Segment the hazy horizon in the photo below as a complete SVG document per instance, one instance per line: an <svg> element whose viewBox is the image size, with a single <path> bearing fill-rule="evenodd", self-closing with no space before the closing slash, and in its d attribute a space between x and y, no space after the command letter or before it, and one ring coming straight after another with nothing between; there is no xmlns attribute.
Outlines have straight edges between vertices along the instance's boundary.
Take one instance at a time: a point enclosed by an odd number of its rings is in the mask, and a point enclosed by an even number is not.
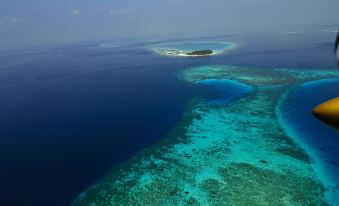
<svg viewBox="0 0 339 206"><path fill-rule="evenodd" d="M308 1L304 0L296 1L289 0L285 1L251 0L230 1L214 0L207 1L195 0L168 0L158 1L152 0L142 1L129 0L121 2L113 2L106 0L92 2L88 0L52 1L35 0L30 3L3 0L0 10L0 50L9 50L18 48L48 44L54 44L112 39L139 38L154 36L160 38L175 38L195 36L208 36L237 33L241 32L276 31L274 32L302 29L323 26L327 29L339 29L339 11L339 1L335 0L317 1Z"/></svg>

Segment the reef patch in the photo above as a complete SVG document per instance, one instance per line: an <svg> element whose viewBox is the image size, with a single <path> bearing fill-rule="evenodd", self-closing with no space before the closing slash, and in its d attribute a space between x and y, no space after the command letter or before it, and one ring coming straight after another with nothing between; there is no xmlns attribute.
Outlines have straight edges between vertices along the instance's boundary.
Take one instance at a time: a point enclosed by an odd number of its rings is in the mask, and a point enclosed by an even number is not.
<svg viewBox="0 0 339 206"><path fill-rule="evenodd" d="M182 71L178 76L181 80L193 85L199 84L203 81L228 79L254 88L238 98L233 99L225 104L212 104L207 101L194 100L187 109L183 120L171 134L155 145L141 152L127 163L114 169L99 182L85 191L73 202L73 206L92 205L98 206L119 205L261 205L329 205L334 204L326 197L327 185L322 182L323 177L314 170L315 161L308 151L294 141L294 137L288 136L277 116L276 108L282 95L290 88L308 81L324 78L339 77L339 71L334 70L280 69L265 69L245 68L237 66L199 66Z"/></svg>

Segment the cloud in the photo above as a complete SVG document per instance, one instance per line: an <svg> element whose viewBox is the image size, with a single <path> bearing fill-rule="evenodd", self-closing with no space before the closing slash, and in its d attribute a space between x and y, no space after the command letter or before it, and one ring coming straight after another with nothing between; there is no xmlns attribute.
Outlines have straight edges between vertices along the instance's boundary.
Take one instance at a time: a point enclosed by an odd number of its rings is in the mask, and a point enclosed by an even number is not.
<svg viewBox="0 0 339 206"><path fill-rule="evenodd" d="M11 25L20 23L24 23L26 20L26 18L21 16L0 16L0 25L3 24L7 24Z"/></svg>
<svg viewBox="0 0 339 206"><path fill-rule="evenodd" d="M82 11L78 9L75 9L73 10L69 13L71 16L78 16L82 15Z"/></svg>
<svg viewBox="0 0 339 206"><path fill-rule="evenodd" d="M109 9L107 10L109 15L114 16L119 16L129 18L133 18L133 16L135 12L135 10L133 9Z"/></svg>

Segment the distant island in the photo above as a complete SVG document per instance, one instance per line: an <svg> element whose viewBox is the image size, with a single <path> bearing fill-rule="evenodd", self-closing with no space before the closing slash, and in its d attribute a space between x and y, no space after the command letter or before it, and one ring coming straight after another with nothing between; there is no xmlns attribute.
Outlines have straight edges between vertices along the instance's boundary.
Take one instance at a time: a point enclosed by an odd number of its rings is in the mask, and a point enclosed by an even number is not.
<svg viewBox="0 0 339 206"><path fill-rule="evenodd" d="M213 51L209 49L207 50L202 50L185 53L188 55L199 55L200 56L205 55L209 55L213 54Z"/></svg>
<svg viewBox="0 0 339 206"><path fill-rule="evenodd" d="M201 57L219 55L234 49L238 47L237 43L233 42L172 42L170 43L156 44L150 47L153 51L159 54L164 55L170 56L191 57Z"/></svg>
<svg viewBox="0 0 339 206"><path fill-rule="evenodd" d="M208 49L206 50L200 50L187 52L182 50L172 49L167 49L161 52L165 53L163 54L174 56L205 56L212 55L214 54L213 50Z"/></svg>

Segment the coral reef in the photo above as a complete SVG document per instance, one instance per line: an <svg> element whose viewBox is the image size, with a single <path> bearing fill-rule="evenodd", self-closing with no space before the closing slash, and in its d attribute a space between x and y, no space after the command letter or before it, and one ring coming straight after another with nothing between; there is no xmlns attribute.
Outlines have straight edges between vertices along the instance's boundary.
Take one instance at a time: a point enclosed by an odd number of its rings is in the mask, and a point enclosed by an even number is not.
<svg viewBox="0 0 339 206"><path fill-rule="evenodd" d="M304 82L317 79L339 77L339 71L331 70L283 69L257 69L232 66L201 66L185 70L178 75L180 79L193 85L208 79L227 79L249 85L254 88L251 92L245 94L223 105L216 105L198 98L188 106L182 121L165 139L141 152L125 164L115 168L105 176L102 180L85 191L73 202L74 206L88 205L93 206L124 205L268 205L330 205L325 195L327 189L314 169L314 161L307 151L295 142L292 137L287 135L277 117L276 109L280 96L290 88Z"/></svg>

